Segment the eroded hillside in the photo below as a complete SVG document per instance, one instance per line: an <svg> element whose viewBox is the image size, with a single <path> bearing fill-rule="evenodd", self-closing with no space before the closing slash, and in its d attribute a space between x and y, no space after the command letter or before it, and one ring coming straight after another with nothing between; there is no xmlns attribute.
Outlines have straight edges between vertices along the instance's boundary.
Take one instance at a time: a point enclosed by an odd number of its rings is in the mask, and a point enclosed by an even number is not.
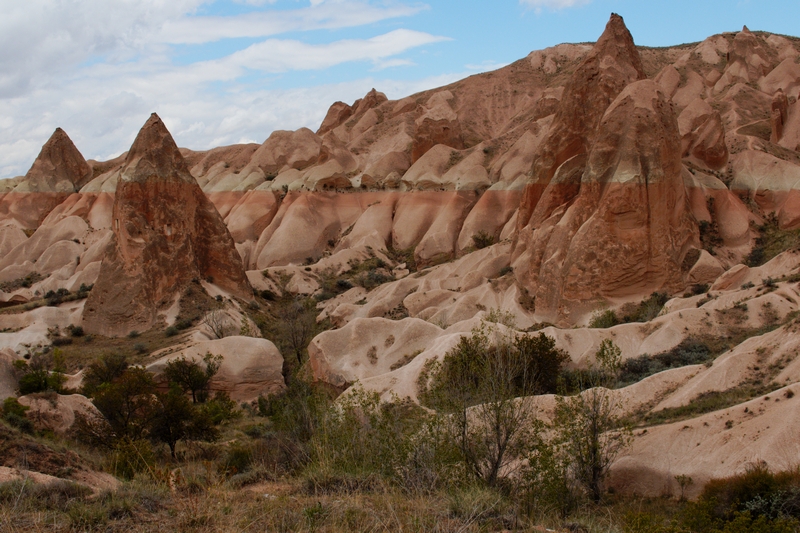
<svg viewBox="0 0 800 533"><path fill-rule="evenodd" d="M302 364L312 378L343 391L356 382L382 395L417 398L419 377L429 360L440 359L494 309L510 314L519 332L546 332L577 368L589 366L602 341L612 339L627 362L667 353L691 341L706 346L704 363L659 367L614 390L638 425L633 443L616 464L611 481L619 490L658 495L681 474L698 482L735 473L762 459L777 470L793 466L799 453L795 392L800 376L796 332L800 298L800 39L747 30L713 36L699 43L660 49L638 48L620 17L613 15L597 44L564 44L536 52L504 68L393 101L374 89L351 105L335 102L318 130L275 131L261 144L227 146L201 152L178 148L156 115L146 123L130 151L108 162L85 161L64 131L57 129L25 176L13 179L0 193L0 394L14 394L12 361L48 351L78 327L110 346L120 337L143 335L138 353L154 374L179 355L201 359L205 351L225 358L215 385L245 402L284 389L283 374ZM302 341L280 344L270 323L295 315ZM290 300L317 317L316 324L305 324ZM542 417L553 409L553 397L540 396Z"/></svg>

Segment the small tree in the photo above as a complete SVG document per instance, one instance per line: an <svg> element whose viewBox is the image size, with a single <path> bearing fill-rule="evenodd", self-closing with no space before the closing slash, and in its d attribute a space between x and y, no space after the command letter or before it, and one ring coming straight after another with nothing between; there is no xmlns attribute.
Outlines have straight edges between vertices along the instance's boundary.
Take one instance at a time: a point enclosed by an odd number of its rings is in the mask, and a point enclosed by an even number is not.
<svg viewBox="0 0 800 533"><path fill-rule="evenodd" d="M202 323L207 326L212 335L217 339L221 339L229 335L232 328L232 325L228 316L223 309L214 309L207 313Z"/></svg>
<svg viewBox="0 0 800 533"><path fill-rule="evenodd" d="M111 382L103 384L95 391L93 400L95 405L109 424L111 432L111 438L117 439L127 437L133 440L137 440L146 436L149 424L154 414L155 406L155 394L156 386L151 376L143 367L132 367L127 369L118 377Z"/></svg>
<svg viewBox="0 0 800 533"><path fill-rule="evenodd" d="M149 425L149 435L152 440L162 442L168 445L172 458L176 459L176 446L178 441L192 438L199 440L212 441L217 439L219 434L207 412L198 408L190 402L179 386L173 384L167 393L157 393L152 418Z"/></svg>
<svg viewBox="0 0 800 533"><path fill-rule="evenodd" d="M211 379L215 376L219 369L223 359L221 355L213 355L207 352L203 358L205 366L204 370L196 361L188 359L184 356L172 360L167 363L164 374L169 383L177 384L183 391L191 393L192 403L203 403L208 399Z"/></svg>
<svg viewBox="0 0 800 533"><path fill-rule="evenodd" d="M610 340L604 340L595 356L600 371L589 374L597 380L588 390L568 398L557 398L555 417L553 425L556 435L556 446L560 451L561 459L574 480L588 492L594 501L599 501L602 494L602 483L620 451L629 444L631 436L630 428L621 420L622 408L619 398L604 386L614 384L619 371L621 359L619 348Z"/></svg>
<svg viewBox="0 0 800 533"><path fill-rule="evenodd" d="M510 331L503 333L498 323L485 323L468 337L462 337L457 345L446 355L441 363L435 363L431 369L429 382L424 383L420 396L424 403L450 415L454 428L454 436L461 449L466 465L473 474L490 485L496 484L502 472L518 459L526 455L529 444L536 440L540 424L535 420L533 406L524 398L541 392L548 387L554 387L561 366L568 358L567 354L555 348L555 342L543 334L534 337L518 336Z"/></svg>
<svg viewBox="0 0 800 533"><path fill-rule="evenodd" d="M121 376L128 369L129 364L125 355L121 354L104 354L100 358L89 365L84 372L83 376L82 393L88 397L92 397L99 387L105 384L110 383Z"/></svg>
<svg viewBox="0 0 800 533"><path fill-rule="evenodd" d="M317 330L316 315L313 300L307 299L297 299L286 307L283 314L280 325L284 330L282 334L289 349L294 353L298 365L302 365L305 359L305 354L309 344Z"/></svg>
<svg viewBox="0 0 800 533"><path fill-rule="evenodd" d="M20 395L32 394L37 392L54 391L59 393L63 391L63 385L65 381L64 372L64 357L60 349L56 348L51 356L39 354L32 356L29 362L21 360L15 362L14 367L20 376L18 380Z"/></svg>

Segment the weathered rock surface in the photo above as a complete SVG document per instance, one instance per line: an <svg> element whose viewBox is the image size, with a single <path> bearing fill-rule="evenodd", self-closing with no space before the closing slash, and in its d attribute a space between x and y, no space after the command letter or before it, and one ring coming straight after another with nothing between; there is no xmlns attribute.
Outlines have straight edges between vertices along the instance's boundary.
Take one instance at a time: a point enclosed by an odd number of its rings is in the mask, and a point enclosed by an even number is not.
<svg viewBox="0 0 800 533"><path fill-rule="evenodd" d="M57 128L45 144L25 177L9 192L0 199L0 219L13 220L22 227L28 229L35 229L49 212L74 192L78 191L92 176L92 170L66 133L61 128Z"/></svg>
<svg viewBox="0 0 800 533"><path fill-rule="evenodd" d="M273 343L265 339L235 336L220 339L200 342L190 347L162 358L146 367L148 371L153 372L157 376L161 374L169 361L184 357L202 364L202 359L207 354L223 356L222 364L211 382L210 391L223 391L228 393L232 399L238 402L251 402L259 397L278 393L285 388L282 372L283 358Z"/></svg>
<svg viewBox="0 0 800 533"><path fill-rule="evenodd" d="M631 296L665 288L677 288L683 281L680 264L697 231L690 214L682 176L681 149L678 124L668 98L657 83L642 79L641 59L620 17L613 15L602 37L570 81L546 140L540 148L533 169L532 183L527 187L520 209L518 244L513 262L517 278L536 296L537 315L555 321L570 315L570 307L595 299ZM592 81L597 75L606 82L599 84Z"/></svg>
<svg viewBox="0 0 800 533"><path fill-rule="evenodd" d="M115 198L112 230L114 235L107 249L97 282L87 302L83 319L86 331L110 335L122 335L134 330L147 331L157 323L159 311L171 305L182 289L195 278L205 278L238 297L249 298L252 292L233 241L219 214L189 173L184 160L173 140L158 116L153 114L141 130L128 155Z"/></svg>
<svg viewBox="0 0 800 533"><path fill-rule="evenodd" d="M77 417L81 416L91 418L102 416L92 402L84 396L79 394L63 395L52 393L21 396L18 400L20 404L29 407L26 416L38 431L48 430L60 435L65 435L72 429Z"/></svg>

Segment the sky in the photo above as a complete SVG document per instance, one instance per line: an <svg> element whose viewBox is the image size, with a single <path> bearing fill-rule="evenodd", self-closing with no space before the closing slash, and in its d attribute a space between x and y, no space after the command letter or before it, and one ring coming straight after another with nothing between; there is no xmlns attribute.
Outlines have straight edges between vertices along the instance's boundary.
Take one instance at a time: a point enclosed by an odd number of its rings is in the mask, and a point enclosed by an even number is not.
<svg viewBox="0 0 800 533"><path fill-rule="evenodd" d="M24 174L56 127L62 127L87 159L107 160L127 150L151 112L158 112L180 146L198 150L244 142L262 142L275 130L307 127L316 130L333 101L353 102L374 87L393 99L447 84L473 74L499 68L537 50L565 42L593 42L599 37L612 11L621 14L638 45L661 46L700 41L712 34L749 28L787 35L800 35L800 0L427 0L0 0L0 179Z"/></svg>

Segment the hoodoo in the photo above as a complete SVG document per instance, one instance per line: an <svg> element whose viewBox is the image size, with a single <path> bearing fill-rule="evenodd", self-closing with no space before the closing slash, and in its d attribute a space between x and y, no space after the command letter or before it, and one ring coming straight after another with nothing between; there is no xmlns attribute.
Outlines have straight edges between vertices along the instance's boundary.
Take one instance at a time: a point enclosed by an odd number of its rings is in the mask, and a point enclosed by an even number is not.
<svg viewBox="0 0 800 533"><path fill-rule="evenodd" d="M613 14L601 38L570 80L549 131L534 160L531 180L521 202L514 265L518 278L536 298L536 314L556 320L568 315L571 307L600 298L626 297L679 284L680 260L697 228L689 218L682 176L680 137L676 118L668 99L656 83L645 79L641 58L621 17Z"/></svg>
<svg viewBox="0 0 800 533"><path fill-rule="evenodd" d="M158 322L158 312L171 305L192 280L204 279L237 296L248 298L252 293L232 238L221 217L189 172L180 151L160 118L154 113L141 130L131 148L122 171L113 209L113 237L104 257L99 276L84 311L84 328L90 332L107 335L123 335L133 330L146 331Z"/></svg>
<svg viewBox="0 0 800 533"><path fill-rule="evenodd" d="M66 197L80 189L92 176L92 169L64 130L58 127L45 144L28 172L18 185L0 201L0 219L13 219L18 224L27 229L36 229L50 211L62 202Z"/></svg>

